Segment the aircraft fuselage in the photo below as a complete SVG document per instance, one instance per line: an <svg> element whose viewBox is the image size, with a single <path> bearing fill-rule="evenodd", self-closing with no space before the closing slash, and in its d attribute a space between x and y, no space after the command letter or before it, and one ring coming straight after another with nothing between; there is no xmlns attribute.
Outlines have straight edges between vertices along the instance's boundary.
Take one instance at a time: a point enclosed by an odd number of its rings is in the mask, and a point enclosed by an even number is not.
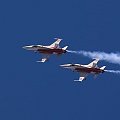
<svg viewBox="0 0 120 120"><path fill-rule="evenodd" d="M53 49L38 49L37 51L41 53L48 54L61 54L66 53L66 50L60 49L61 48L55 49L57 48Z"/></svg>
<svg viewBox="0 0 120 120"><path fill-rule="evenodd" d="M75 71L80 72L93 73L97 74L105 72L104 71L104 70L99 69L101 68L89 68L84 67L80 68L75 68Z"/></svg>

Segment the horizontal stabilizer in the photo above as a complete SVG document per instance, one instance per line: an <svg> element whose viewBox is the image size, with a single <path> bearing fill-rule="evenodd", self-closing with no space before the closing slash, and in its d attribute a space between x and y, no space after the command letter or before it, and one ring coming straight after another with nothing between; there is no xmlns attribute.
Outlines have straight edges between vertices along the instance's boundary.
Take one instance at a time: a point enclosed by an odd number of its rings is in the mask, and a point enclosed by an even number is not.
<svg viewBox="0 0 120 120"><path fill-rule="evenodd" d="M76 81L82 82L85 78L86 77L80 77L79 80L73 80Z"/></svg>
<svg viewBox="0 0 120 120"><path fill-rule="evenodd" d="M107 67L105 66L104 66L99 69L103 70Z"/></svg>
<svg viewBox="0 0 120 120"><path fill-rule="evenodd" d="M69 47L67 46L66 46L61 49L65 50Z"/></svg>

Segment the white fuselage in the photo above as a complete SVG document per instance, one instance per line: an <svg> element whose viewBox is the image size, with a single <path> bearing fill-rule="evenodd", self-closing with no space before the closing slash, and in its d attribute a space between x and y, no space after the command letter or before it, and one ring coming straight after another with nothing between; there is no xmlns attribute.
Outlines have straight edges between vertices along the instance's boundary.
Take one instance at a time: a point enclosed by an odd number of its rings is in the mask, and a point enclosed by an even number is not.
<svg viewBox="0 0 120 120"><path fill-rule="evenodd" d="M27 50L31 50L36 51L40 49L51 48L49 46L37 45L32 45L28 46L24 46L23 48Z"/></svg>
<svg viewBox="0 0 120 120"><path fill-rule="evenodd" d="M91 73L95 74L102 73L105 71L97 67L89 67L88 65L74 64L66 64L64 65L59 65L62 67L70 69L74 71L81 72Z"/></svg>

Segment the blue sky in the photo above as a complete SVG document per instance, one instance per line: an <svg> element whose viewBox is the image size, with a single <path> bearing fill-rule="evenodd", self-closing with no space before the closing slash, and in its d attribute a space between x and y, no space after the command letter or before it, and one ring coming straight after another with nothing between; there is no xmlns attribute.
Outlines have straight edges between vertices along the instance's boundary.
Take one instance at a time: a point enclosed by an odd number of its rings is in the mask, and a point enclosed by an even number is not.
<svg viewBox="0 0 120 120"><path fill-rule="evenodd" d="M0 120L7 120L9 119L14 120L76 120L103 120L107 119L111 120L116 119L120 119L119 110L120 112L120 75L105 73L99 76L95 81L91 75L87 79L87 80L81 83L76 83L72 81L78 78L79 74L60 68L59 65L66 63L81 63L85 64L89 63L91 59L78 55L68 53L58 58L59 57L52 56L48 62L44 64L34 62L41 58L41 55L26 51L21 46L32 44L42 44L47 45L54 42L54 37L59 37L63 39L61 46L69 45L69 50L87 50L94 51L115 52L119 52L120 38L119 31L120 33L120 18L119 14L120 10L119 6L120 2L116 0L65 0L67 1L61 0L23 0L19 1L13 0L10 1L6 0L0 2L0 24L1 36L0 34L1 50L0 52L1 56L0 64L1 68L0 83ZM98 65L106 65L108 69L120 69L120 66L102 61Z"/></svg>

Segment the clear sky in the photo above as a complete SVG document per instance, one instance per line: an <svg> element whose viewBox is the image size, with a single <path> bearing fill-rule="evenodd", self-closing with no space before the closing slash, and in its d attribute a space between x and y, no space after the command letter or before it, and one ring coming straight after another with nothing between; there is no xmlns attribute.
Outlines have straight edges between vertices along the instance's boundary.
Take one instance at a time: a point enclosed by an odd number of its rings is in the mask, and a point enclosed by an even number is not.
<svg viewBox="0 0 120 120"><path fill-rule="evenodd" d="M71 63L78 63L85 64L89 63L91 59L78 55L68 53L60 57L51 56L51 59L45 64L35 62L40 59L41 55L21 49L23 45L40 44L47 45L54 42L54 37L64 38L61 44L62 47L68 45L70 50L83 50L111 52L119 52L120 48L120 4L119 0L5 0L0 1L0 34L0 66L1 70L0 79L0 120L81 120L120 120L120 76L115 74L105 73L101 75L95 80L92 75L88 76L87 80L81 83L73 82L73 80L78 78L79 74L59 67L60 64ZM120 65L111 64L104 61L100 61L99 66L106 65L108 69L120 69Z"/></svg>

